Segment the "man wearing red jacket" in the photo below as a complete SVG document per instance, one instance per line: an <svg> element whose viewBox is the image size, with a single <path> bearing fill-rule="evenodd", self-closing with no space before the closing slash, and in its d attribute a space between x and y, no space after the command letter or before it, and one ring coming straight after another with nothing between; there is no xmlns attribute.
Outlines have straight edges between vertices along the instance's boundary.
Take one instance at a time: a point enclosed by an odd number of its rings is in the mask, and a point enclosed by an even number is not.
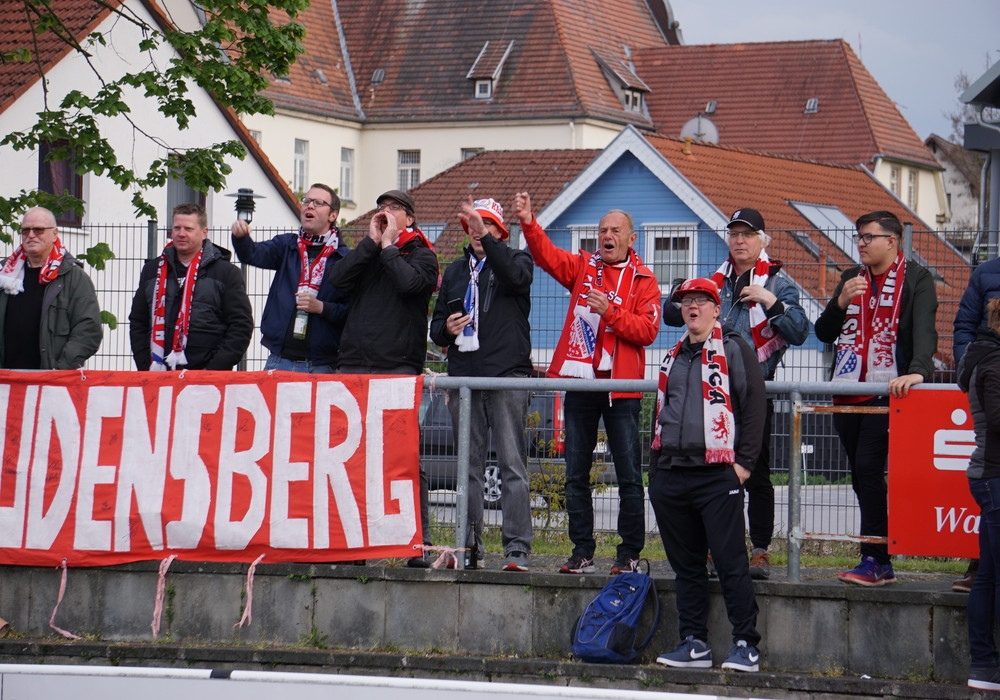
<svg viewBox="0 0 1000 700"><path fill-rule="evenodd" d="M600 221L597 253L571 252L555 246L534 218L528 192L517 193L514 208L535 263L571 292L571 304L547 376L554 377L641 379L645 373L645 347L653 342L659 329L660 291L654 275L631 247L637 238L630 214L620 210L609 211ZM560 573L582 574L594 572L593 508L590 475L599 422L602 416L617 475L620 500L618 531L621 539L611 575L637 570L638 559L645 541L644 498L641 472L638 421L642 393L567 391L564 405L565 419L566 495L569 536L575 547Z"/></svg>

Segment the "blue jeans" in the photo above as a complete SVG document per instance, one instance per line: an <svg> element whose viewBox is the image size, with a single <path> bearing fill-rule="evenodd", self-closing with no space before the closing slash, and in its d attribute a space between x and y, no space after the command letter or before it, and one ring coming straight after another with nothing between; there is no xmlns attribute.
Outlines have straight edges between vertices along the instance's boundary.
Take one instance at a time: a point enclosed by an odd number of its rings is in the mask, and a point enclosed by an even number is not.
<svg viewBox="0 0 1000 700"><path fill-rule="evenodd" d="M533 531L526 457L527 452L526 417L530 396L528 391L478 391L472 391L471 406L468 500L468 521L473 531L468 543L476 547L481 562L485 553L482 542L484 499L484 468L487 462L487 451L491 430L497 455L502 485L502 540L505 556L515 552L530 554ZM448 403L457 444L460 399L458 390L450 390Z"/></svg>
<svg viewBox="0 0 1000 700"><path fill-rule="evenodd" d="M590 478L599 423L602 416L617 477L620 501L618 531L621 541L617 549L618 556L637 558L644 547L645 533L645 501L641 475L638 421L640 406L640 399L616 399L611 403L608 392L589 392L567 391L564 404L565 426L566 496L569 536L574 545L573 555L592 558L596 548L593 532L593 507Z"/></svg>
<svg viewBox="0 0 1000 700"><path fill-rule="evenodd" d="M967 617L972 668L993 669L1000 667L1000 661L994 635L994 622L997 610L997 597L1000 590L1000 478L986 479L969 479L971 494L981 509L979 528L979 566L967 603Z"/></svg>
<svg viewBox="0 0 1000 700"><path fill-rule="evenodd" d="M265 364L264 370L290 371L304 373L327 373L332 374L336 372L330 364L319 364L315 365L309 360L292 360L270 352Z"/></svg>

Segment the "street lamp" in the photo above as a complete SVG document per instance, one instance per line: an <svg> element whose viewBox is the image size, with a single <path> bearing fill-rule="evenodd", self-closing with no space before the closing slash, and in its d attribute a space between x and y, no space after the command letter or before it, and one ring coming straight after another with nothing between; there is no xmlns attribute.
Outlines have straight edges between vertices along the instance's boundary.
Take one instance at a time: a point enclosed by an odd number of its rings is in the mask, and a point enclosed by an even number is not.
<svg viewBox="0 0 1000 700"><path fill-rule="evenodd" d="M255 205L254 199L258 198L266 198L262 195L254 194L252 189L248 188L239 188L235 194L227 194L226 196L236 198L235 207L238 220L246 221L248 223L252 222Z"/></svg>

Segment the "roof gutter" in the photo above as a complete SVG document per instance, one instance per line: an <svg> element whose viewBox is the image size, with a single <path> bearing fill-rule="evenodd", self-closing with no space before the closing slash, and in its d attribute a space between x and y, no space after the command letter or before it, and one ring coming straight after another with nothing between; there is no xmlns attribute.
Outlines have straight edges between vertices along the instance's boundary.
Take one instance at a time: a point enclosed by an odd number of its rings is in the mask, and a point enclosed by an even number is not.
<svg viewBox="0 0 1000 700"><path fill-rule="evenodd" d="M932 165L929 163L899 156L879 152L872 155L869 162L874 165L877 160L890 160L898 162L902 164L916 166L928 169L932 169L943 172L945 168L939 164Z"/></svg>

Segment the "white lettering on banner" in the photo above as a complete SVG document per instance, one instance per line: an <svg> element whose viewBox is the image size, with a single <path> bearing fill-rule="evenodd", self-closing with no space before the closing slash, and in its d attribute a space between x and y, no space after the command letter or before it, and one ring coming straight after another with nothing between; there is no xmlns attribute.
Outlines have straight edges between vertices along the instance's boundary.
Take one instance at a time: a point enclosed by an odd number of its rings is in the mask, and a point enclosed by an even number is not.
<svg viewBox="0 0 1000 700"><path fill-rule="evenodd" d="M218 410L221 397L217 387L209 385L195 385L186 387L179 392L175 404L173 437L170 464L170 475L176 479L184 481L182 513L179 521L168 522L166 526L167 546L172 549L193 549L198 546L206 523L211 499L211 485L208 470L199 453L200 440L194 438L201 435L202 414L211 414Z"/></svg>
<svg viewBox="0 0 1000 700"><path fill-rule="evenodd" d="M112 540L112 521L104 519L94 520L94 489L99 484L114 484L116 476L116 465L98 465L102 441L102 431L105 418L116 418L122 416L124 393L124 387L105 387L97 386L88 392L85 416L83 443L80 465L75 516L74 547L81 550L110 551ZM105 503L102 510L110 510L110 504Z"/></svg>
<svg viewBox="0 0 1000 700"><path fill-rule="evenodd" d="M30 549L49 549L65 524L73 498L80 455L80 424L75 405L65 387L47 386L41 388L36 422L35 445L30 481L25 546ZM46 484L55 476L48 469L59 466L58 482L47 512L43 513ZM50 462L49 455L53 433L58 437L60 454Z"/></svg>
<svg viewBox="0 0 1000 700"><path fill-rule="evenodd" d="M271 420L270 411L258 386L254 384L235 384L226 387L224 400L215 513L215 546L221 549L243 550L264 523L267 485L267 479L257 462L267 454L270 448ZM232 520L233 481L236 474L246 476L250 486L250 504L241 520ZM236 451L236 436L241 433L249 433L253 439L251 446L245 451ZM243 422L248 416L254 421L252 426ZM240 420L240 411L250 414Z"/></svg>
<svg viewBox="0 0 1000 700"><path fill-rule="evenodd" d="M390 483L390 498L399 503L399 514L387 515L385 511L383 460L383 420L385 410L413 409L416 377L412 377L408 382L392 379L371 380L369 385L367 421L367 458L366 487L369 542L372 546L409 542L416 529L413 482L405 480L395 480Z"/></svg>
<svg viewBox="0 0 1000 700"><path fill-rule="evenodd" d="M947 526L948 532L955 533L961 523L961 530L968 534L978 534L980 517L979 515L972 513L967 514L969 509L962 507L960 511L956 511L956 507L949 507L946 512L944 506L935 506L935 510L937 519L937 531L942 532Z"/></svg>
<svg viewBox="0 0 1000 700"><path fill-rule="evenodd" d="M307 549L309 545L308 518L289 518L289 483L309 480L309 464L305 462L290 462L293 429L292 414L309 414L312 410L312 383L292 383L279 383L276 389L274 425L274 445L272 451L270 525L270 542L273 547Z"/></svg>
<svg viewBox="0 0 1000 700"><path fill-rule="evenodd" d="M0 547L17 548L22 547L23 541L26 496L32 440L21 439L17 458L12 505L0 507ZM0 451L5 451L7 439L7 430L10 390L10 385L2 385L0 389L0 401L2 405L0 412ZM21 435L30 435L34 418L37 395L37 387L29 387L25 399L25 412L22 420ZM8 461L7 455L2 455L1 464ZM7 496L0 491L0 496L7 500Z"/></svg>
<svg viewBox="0 0 1000 700"><path fill-rule="evenodd" d="M361 414L355 398L341 382L318 382L316 386L315 414L316 422L314 443L313 510L314 549L329 549L330 516L329 511L329 492L332 487L334 497L348 548L364 547L364 538L359 507L351 486L345 463L355 454L361 443L362 423ZM332 412L335 408L343 413L347 432L343 442L335 446L331 445L330 425ZM366 460L373 460L373 455L367 453Z"/></svg>
<svg viewBox="0 0 1000 700"><path fill-rule="evenodd" d="M173 388L165 385L159 389L156 405L155 424L152 428L152 438L143 392L140 387L129 387L126 393L122 449L118 474L118 484L114 519L115 551L131 551L132 528L130 519L133 493L143 529L152 549L161 551L164 546L162 511L167 467Z"/></svg>
<svg viewBox="0 0 1000 700"><path fill-rule="evenodd" d="M941 429L934 432L934 451L933 462L935 469L946 471L964 471L968 468L969 460L976 446L974 429L961 430ZM955 409L950 417L954 426L964 426L970 417L964 409Z"/></svg>

